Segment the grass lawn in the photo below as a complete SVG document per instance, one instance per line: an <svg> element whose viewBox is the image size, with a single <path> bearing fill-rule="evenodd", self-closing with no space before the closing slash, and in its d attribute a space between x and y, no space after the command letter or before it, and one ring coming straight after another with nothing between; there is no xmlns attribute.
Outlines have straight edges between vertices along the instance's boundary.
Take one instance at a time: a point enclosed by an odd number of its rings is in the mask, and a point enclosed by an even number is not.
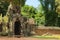
<svg viewBox="0 0 60 40"><path fill-rule="evenodd" d="M31 37L38 38L51 38L49 39L55 38L60 39L60 35L48 35L42 36L36 35L38 36L33 36Z"/></svg>

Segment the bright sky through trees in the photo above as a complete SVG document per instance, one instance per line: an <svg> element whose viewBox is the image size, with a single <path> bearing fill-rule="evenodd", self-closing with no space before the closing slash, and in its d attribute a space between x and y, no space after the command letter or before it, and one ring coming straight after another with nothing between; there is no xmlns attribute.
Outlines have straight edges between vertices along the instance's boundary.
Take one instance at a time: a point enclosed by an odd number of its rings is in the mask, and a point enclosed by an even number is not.
<svg viewBox="0 0 60 40"><path fill-rule="evenodd" d="M25 4L31 6L36 7L34 8L39 7L37 6L41 3L37 0L27 0Z"/></svg>

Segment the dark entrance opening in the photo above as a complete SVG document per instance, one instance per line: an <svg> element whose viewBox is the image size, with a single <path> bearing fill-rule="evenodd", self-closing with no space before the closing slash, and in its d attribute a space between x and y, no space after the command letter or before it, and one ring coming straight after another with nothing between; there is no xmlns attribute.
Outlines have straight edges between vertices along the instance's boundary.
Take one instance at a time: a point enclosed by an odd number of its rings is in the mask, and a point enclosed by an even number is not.
<svg viewBox="0 0 60 40"><path fill-rule="evenodd" d="M17 18L14 24L14 35L21 35L21 23L19 19Z"/></svg>

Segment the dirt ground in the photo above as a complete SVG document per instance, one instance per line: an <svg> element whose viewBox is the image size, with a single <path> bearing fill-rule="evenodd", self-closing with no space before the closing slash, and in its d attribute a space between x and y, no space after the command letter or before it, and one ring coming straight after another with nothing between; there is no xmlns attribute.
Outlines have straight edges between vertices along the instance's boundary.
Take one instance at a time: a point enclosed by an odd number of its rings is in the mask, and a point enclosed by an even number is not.
<svg viewBox="0 0 60 40"><path fill-rule="evenodd" d="M37 38L25 37L19 37L21 38L13 37L0 37L0 40L60 40L58 39L49 39L41 38Z"/></svg>

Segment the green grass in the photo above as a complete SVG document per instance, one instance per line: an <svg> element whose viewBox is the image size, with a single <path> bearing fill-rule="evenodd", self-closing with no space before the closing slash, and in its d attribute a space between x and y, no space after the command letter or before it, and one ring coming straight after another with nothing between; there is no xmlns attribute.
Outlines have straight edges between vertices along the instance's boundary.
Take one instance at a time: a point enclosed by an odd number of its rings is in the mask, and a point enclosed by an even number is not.
<svg viewBox="0 0 60 40"><path fill-rule="evenodd" d="M56 36L50 36L46 35L48 36L33 36L31 37L38 38L49 38L50 39L55 38L60 39L59 35L58 37Z"/></svg>

